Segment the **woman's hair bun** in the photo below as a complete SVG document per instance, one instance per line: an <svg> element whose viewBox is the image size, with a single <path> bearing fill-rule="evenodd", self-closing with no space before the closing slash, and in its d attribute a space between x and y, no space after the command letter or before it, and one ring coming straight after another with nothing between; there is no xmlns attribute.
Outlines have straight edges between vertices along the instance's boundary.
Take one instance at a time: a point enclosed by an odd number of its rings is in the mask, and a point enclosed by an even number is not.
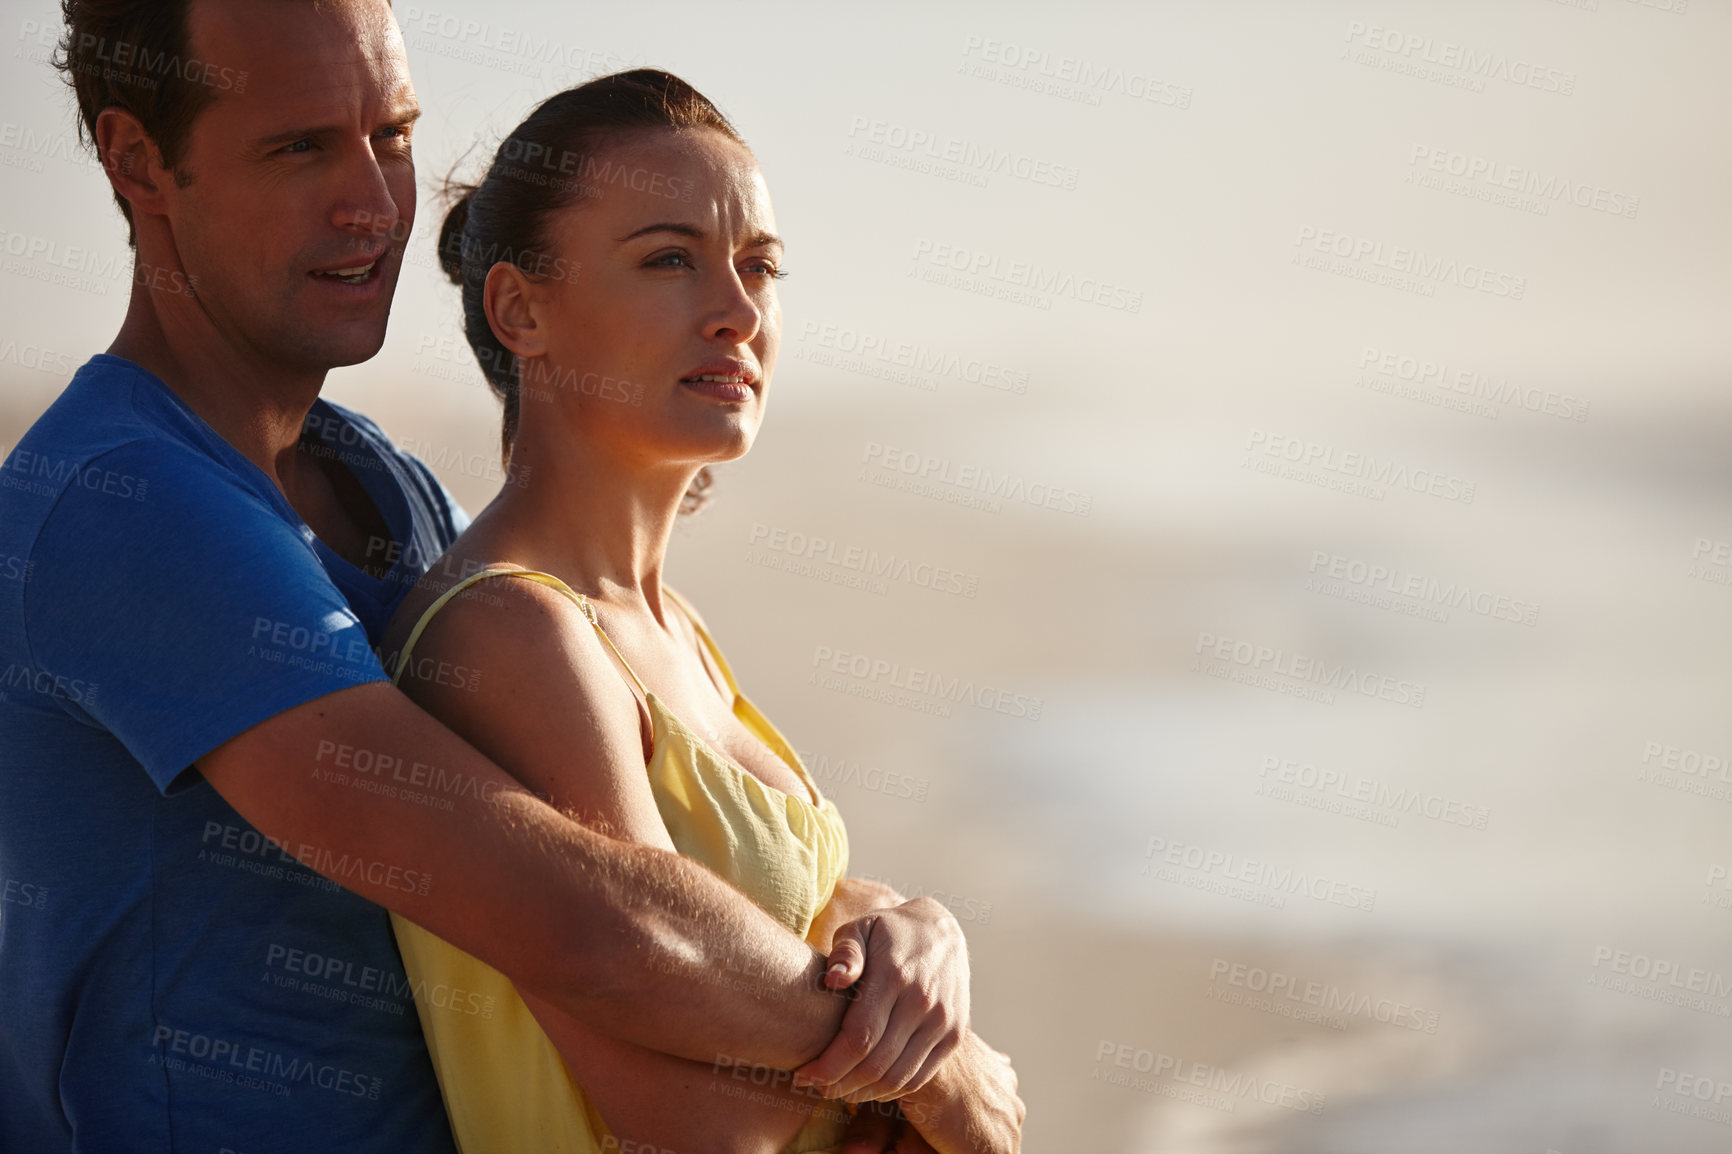
<svg viewBox="0 0 1732 1154"><path fill-rule="evenodd" d="M456 195L443 221L438 241L438 258L441 267L451 281L460 286L464 284L463 267L463 232L468 219L470 204L476 190L474 186L454 186L449 191Z"/></svg>

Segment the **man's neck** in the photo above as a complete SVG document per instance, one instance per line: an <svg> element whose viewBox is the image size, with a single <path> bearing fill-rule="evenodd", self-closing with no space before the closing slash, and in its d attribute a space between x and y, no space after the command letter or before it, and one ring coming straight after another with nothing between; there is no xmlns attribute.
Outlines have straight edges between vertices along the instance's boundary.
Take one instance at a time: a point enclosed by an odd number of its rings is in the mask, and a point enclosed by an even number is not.
<svg viewBox="0 0 1732 1154"><path fill-rule="evenodd" d="M260 468L318 537L358 567L374 573L380 546L390 544L390 531L371 499L345 466L298 451L307 416L319 393L325 373L281 365L225 336L196 299L177 295L168 299L135 282L125 322L107 351L152 372L223 439Z"/></svg>
<svg viewBox="0 0 1732 1154"><path fill-rule="evenodd" d="M308 413L323 384L324 372L282 366L225 338L197 301L182 298L159 310L161 294L134 283L125 321L107 353L130 361L153 373L206 423L286 491L294 485L296 448Z"/></svg>

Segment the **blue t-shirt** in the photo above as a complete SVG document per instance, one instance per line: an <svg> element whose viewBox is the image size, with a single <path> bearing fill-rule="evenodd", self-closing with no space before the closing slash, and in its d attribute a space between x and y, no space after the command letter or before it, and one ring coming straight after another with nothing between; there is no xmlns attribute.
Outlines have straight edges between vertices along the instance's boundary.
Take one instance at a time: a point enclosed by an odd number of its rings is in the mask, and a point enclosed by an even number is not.
<svg viewBox="0 0 1732 1154"><path fill-rule="evenodd" d="M348 686L387 679L372 648L401 598L468 521L426 466L395 448L370 420L320 400L308 416L311 451L338 456L371 497L392 534L368 550L393 566L382 580L363 573L318 541L273 483L146 370L105 354L86 363L0 467L0 1149L9 1152L448 1152L454 1149L428 1053L386 911L313 872L244 821L191 766L197 758L271 715Z"/></svg>

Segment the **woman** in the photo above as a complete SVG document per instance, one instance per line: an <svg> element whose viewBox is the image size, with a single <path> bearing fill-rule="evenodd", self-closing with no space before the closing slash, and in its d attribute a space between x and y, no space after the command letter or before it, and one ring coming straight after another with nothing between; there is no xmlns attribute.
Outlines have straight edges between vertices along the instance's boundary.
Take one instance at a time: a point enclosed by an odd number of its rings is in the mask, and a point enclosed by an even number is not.
<svg viewBox="0 0 1732 1154"><path fill-rule="evenodd" d="M737 133L705 98L670 74L643 70L598 79L549 99L502 144L485 179L451 210L440 236L441 262L462 287L466 332L489 381L505 402L504 453L518 484L506 485L399 610L387 647L404 690L555 805L614 836L685 853L703 862L824 953L839 925L900 898L882 887L846 880L846 828L781 735L743 696L700 616L660 580L674 518L702 502L709 464L744 455L756 435L781 333L775 287L782 253L762 175ZM515 992L506 978L407 921L395 920L405 963L417 990L449 988L466 1014L416 998L454 1129L465 1154L646 1149L800 1152L835 1149L851 1112L812 1093L735 1078L725 1062L697 1063L622 1044ZM946 1149L963 1111L942 1109L944 1095L968 1092L938 1079L905 1109L922 1133ZM1010 1092L999 1145L1014 1149L1021 1108ZM930 1071L897 1056L892 1082L922 1081ZM717 976L749 989L750 973ZM1011 1080L1007 1058L990 1077ZM913 1136L900 1149L928 1149Z"/></svg>

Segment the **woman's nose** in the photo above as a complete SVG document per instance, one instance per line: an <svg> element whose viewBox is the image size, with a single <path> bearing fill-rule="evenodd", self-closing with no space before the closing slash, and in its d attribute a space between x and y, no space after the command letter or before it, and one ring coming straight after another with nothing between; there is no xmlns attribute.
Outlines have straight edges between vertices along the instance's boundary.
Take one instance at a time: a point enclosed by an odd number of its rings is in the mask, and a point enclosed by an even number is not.
<svg viewBox="0 0 1732 1154"><path fill-rule="evenodd" d="M705 336L738 344L746 344L756 338L762 323L762 312L743 284L736 270L730 267L717 280L716 291L720 298L716 303L716 310L707 325Z"/></svg>

